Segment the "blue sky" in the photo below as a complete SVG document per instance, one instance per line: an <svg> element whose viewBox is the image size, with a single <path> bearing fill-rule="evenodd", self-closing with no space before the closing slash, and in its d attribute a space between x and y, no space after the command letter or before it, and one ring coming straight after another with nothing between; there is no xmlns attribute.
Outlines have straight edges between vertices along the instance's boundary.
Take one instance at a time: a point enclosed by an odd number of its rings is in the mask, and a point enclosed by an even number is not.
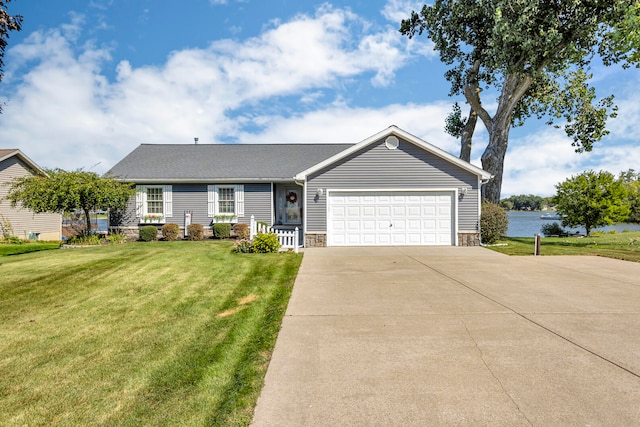
<svg viewBox="0 0 640 427"><path fill-rule="evenodd" d="M5 58L5 76L0 85L0 97L6 104L0 117L0 146L20 149L42 167L83 168L103 173L141 143L193 143L194 136L207 143L358 142L393 124L457 156L459 143L444 132L444 120L454 99L448 97L449 87L443 76L445 69L426 38L409 40L398 33L399 21L423 3L410 0L327 1L187 0L180 2L161 0L15 0L9 4L9 13L24 15L23 31L11 34ZM614 173L631 168L640 169L640 101L635 94L640 81L639 69L605 68L596 63L592 70L599 95L614 94L620 109L618 118L610 122L611 133L590 153L576 154L564 134L532 118L524 127L512 130L505 168L503 196L525 193L553 195L555 183L587 169L605 169ZM477 166L488 136L479 122L472 157ZM483 93L486 106L495 102L495 92Z"/></svg>

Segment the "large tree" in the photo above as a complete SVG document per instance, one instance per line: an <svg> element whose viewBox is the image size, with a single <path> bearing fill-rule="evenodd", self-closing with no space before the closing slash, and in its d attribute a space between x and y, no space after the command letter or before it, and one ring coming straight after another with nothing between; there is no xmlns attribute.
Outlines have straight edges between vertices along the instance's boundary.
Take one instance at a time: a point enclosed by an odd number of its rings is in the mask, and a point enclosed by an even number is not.
<svg viewBox="0 0 640 427"><path fill-rule="evenodd" d="M130 184L126 184L109 177L101 177L95 173L81 170L67 171L60 169L46 170L46 175L33 175L17 178L10 182L10 187L6 198L14 207L19 204L24 208L30 209L36 213L67 213L79 210L84 211L86 222L86 232L91 233L90 212L94 210L123 209L134 192Z"/></svg>
<svg viewBox="0 0 640 427"><path fill-rule="evenodd" d="M618 222L625 221L629 217L630 209L627 191L621 181L616 179L612 173L604 171L596 172L590 170L569 178L563 182L556 185L557 193L554 197L557 212L562 218L562 225L572 227L581 226L585 227L587 236L589 236L593 228L612 224Z"/></svg>
<svg viewBox="0 0 640 427"><path fill-rule="evenodd" d="M454 111L447 120L447 131L461 138L461 158L469 160L475 121L479 118L489 133L489 142L481 157L483 168L495 176L483 188L483 197L494 204L499 202L502 183L504 158L507 151L509 132L512 126L520 125L530 116L547 117L551 125L563 119L565 132L570 136L577 151L589 151L595 142L607 134L605 127L607 118L616 114L611 97L597 98L594 89L587 84L591 77L587 66L598 52L608 63L630 59L624 43L612 35L620 33L619 23L639 13L632 0L436 0L432 5L425 5L420 12L412 12L411 17L402 21L400 31L411 38L424 33L431 39L443 62L451 67L444 75L451 84L450 96L463 95L470 107L469 119L462 118L460 106L454 106ZM486 108L481 99L482 90L494 88L498 94L493 114Z"/></svg>
<svg viewBox="0 0 640 427"><path fill-rule="evenodd" d="M2 81L3 75L3 67L4 63L3 60L9 34L10 31L20 31L23 19L23 17L19 15L11 16L7 11L6 6L12 0L0 0L0 81ZM2 111L2 105L0 105L0 114Z"/></svg>

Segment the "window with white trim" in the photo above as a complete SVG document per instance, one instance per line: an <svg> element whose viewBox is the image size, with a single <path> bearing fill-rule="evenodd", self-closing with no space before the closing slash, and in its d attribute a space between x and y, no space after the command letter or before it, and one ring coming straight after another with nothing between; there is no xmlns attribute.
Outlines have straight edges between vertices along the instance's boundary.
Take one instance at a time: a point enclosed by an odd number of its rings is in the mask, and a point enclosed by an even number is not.
<svg viewBox="0 0 640 427"><path fill-rule="evenodd" d="M219 217L224 218L225 222L235 222L240 217L244 217L244 185L240 184L238 185L208 185L208 216L214 218Z"/></svg>
<svg viewBox="0 0 640 427"><path fill-rule="evenodd" d="M231 214L235 215L236 211L235 206L235 187L218 187L218 210L219 214Z"/></svg>
<svg viewBox="0 0 640 427"><path fill-rule="evenodd" d="M145 222L165 222L166 217L172 217L172 185L140 185L136 187L136 217Z"/></svg>
<svg viewBox="0 0 640 427"><path fill-rule="evenodd" d="M147 187L146 191L147 195L146 199L147 201L147 214L164 214L163 203L163 187Z"/></svg>

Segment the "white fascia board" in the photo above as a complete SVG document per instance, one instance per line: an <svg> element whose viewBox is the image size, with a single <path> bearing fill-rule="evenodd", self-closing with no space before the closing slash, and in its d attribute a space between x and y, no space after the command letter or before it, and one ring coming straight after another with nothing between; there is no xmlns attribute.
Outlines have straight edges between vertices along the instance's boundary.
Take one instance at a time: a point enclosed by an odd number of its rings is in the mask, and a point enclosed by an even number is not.
<svg viewBox="0 0 640 427"><path fill-rule="evenodd" d="M490 179L492 175L480 168L458 158L435 146L401 129L394 125L388 128L375 134L364 140L331 157L330 158L311 167L306 170L299 173L295 176L295 180L305 180L307 176L332 164L348 156L372 143L379 141L381 139L391 135L397 136L409 142L470 172L480 177L484 180Z"/></svg>
<svg viewBox="0 0 640 427"><path fill-rule="evenodd" d="M118 177L113 178L118 181L142 184L182 184L180 183L211 184L226 183L230 184L249 183L268 183L289 182L293 182L293 178L286 179L280 178L275 179L273 178L213 178L209 179L193 178L156 178L152 179L146 178Z"/></svg>

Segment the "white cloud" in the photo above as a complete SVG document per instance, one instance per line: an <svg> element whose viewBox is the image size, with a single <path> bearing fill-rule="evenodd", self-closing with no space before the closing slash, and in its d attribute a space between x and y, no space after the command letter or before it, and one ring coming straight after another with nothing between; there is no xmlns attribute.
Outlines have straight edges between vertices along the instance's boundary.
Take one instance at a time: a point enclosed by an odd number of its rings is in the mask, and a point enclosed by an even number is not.
<svg viewBox="0 0 640 427"><path fill-rule="evenodd" d="M388 20L396 23L398 27L403 19L407 19L411 16L411 12L414 11L418 12L422 9L424 2L420 0L389 0L381 12L384 17Z"/></svg>
<svg viewBox="0 0 640 427"><path fill-rule="evenodd" d="M373 85L382 86L392 84L395 70L403 66L410 54L405 51L403 38L386 27L379 33L368 23L350 11L324 5L313 15L299 15L284 23L274 24L257 36L243 41L220 40L203 49L187 49L171 53L165 63L158 66L133 67L129 61L122 60L115 66L116 78L109 82L102 69L110 59L109 50L90 43L78 44L84 18L74 14L71 22L58 29L34 32L23 43L10 48L11 64L4 83L14 88L0 121L0 139L21 148L43 166L71 168L86 167L100 161L104 171L141 142L187 142L197 135L204 144L237 135L244 123L230 117L230 113L238 109L249 109L274 97L294 96L306 105L324 90L344 90L344 80L369 74Z"/></svg>

